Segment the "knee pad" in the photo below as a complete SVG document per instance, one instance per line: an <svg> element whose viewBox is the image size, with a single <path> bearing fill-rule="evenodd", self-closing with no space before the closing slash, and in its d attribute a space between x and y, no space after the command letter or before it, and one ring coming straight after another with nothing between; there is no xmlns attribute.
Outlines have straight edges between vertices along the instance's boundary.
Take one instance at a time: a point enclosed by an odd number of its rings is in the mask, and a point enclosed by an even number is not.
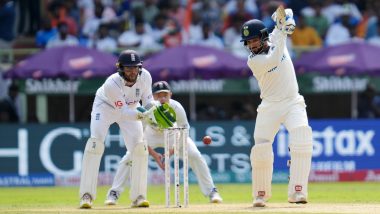
<svg viewBox="0 0 380 214"><path fill-rule="evenodd" d="M102 155L104 151L105 146L103 142L103 141L100 140L96 138L89 138L86 144L85 148L85 152L97 155Z"/></svg>
<svg viewBox="0 0 380 214"><path fill-rule="evenodd" d="M263 167L272 166L273 164L274 157L272 149L272 144L270 143L259 143L261 144L256 144L252 147L250 156L251 162L252 167Z"/></svg>
<svg viewBox="0 0 380 214"><path fill-rule="evenodd" d="M312 135L312 130L310 126L304 126L293 129L289 133L289 142L290 153L292 154L296 154L310 156L312 155L313 144L312 143L313 140Z"/></svg>

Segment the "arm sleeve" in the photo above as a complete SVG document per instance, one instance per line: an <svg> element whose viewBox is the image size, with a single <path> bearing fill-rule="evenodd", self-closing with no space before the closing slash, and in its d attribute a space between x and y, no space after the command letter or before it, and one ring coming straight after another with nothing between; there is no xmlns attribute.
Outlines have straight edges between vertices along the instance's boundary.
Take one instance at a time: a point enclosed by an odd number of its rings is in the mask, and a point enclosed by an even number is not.
<svg viewBox="0 0 380 214"><path fill-rule="evenodd" d="M148 71L148 75L145 76L144 84L145 84L141 99L142 99L142 104L144 107L153 102L154 102L152 92L152 78Z"/></svg>
<svg viewBox="0 0 380 214"><path fill-rule="evenodd" d="M270 35L270 41L273 45L267 55L261 55L252 57L252 62L251 64L249 59L248 62L248 66L255 72L263 73L277 66L280 62L284 53L284 48L286 48L286 41L287 35L281 31L276 28L275 28Z"/></svg>
<svg viewBox="0 0 380 214"><path fill-rule="evenodd" d="M137 120L137 115L138 113L136 109L129 108L125 103L123 96L122 90L122 86L117 83L114 79L110 78L106 82L104 86L104 91L105 95L109 101L115 109L115 110L120 111L125 115L127 120Z"/></svg>
<svg viewBox="0 0 380 214"><path fill-rule="evenodd" d="M177 126L180 127L190 128L190 126L188 122L186 113L182 105L178 105L175 110L177 119L176 120Z"/></svg>

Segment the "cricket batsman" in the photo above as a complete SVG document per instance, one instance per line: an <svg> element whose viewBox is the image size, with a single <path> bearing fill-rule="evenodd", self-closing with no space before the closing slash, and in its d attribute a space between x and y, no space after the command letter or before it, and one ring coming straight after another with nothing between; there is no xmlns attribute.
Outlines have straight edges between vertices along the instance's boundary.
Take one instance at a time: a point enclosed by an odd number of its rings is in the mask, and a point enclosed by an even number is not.
<svg viewBox="0 0 380 214"><path fill-rule="evenodd" d="M199 151L194 142L190 137L187 136L189 164L196 176L203 195L209 198L210 203L221 203L222 199L215 186L206 162ZM161 81L154 83L152 88L153 92L154 100L158 101L161 104L168 104L171 108L176 122L174 126L181 127L190 128L184 108L178 101L171 99L172 94L171 89L168 83L164 81ZM105 202L106 205L115 205L120 195L124 190L124 188L127 184L129 179L131 166L129 166L130 156L129 151L120 162L111 188L110 189L107 194L107 198ZM164 170L164 162L163 155L155 151L154 148L164 147L164 134L162 129L156 126L147 124L144 133L144 137L148 144L149 153L155 160L160 168ZM171 145L174 142L170 141ZM180 149L181 153L182 149Z"/></svg>
<svg viewBox="0 0 380 214"><path fill-rule="evenodd" d="M80 208L91 208L96 196L96 192L99 168L104 149L104 141L111 124L116 123L119 125L125 144L131 158L131 172L132 170L130 197L132 201L132 207L149 207L149 202L147 199L147 181L148 159L148 151L146 143L143 139L143 129L142 120L160 126L156 121L163 121L155 113L157 109L154 103L151 90L152 79L150 74L146 69L142 68L142 62L138 54L132 50L127 50L122 52L119 56L117 64L117 73L112 74L97 91L93 104L91 115L90 136L86 144L82 163L82 167L79 196L80 194ZM140 106L140 100L146 109Z"/></svg>
<svg viewBox="0 0 380 214"><path fill-rule="evenodd" d="M290 173L290 178L288 188L288 202L293 203L307 203L308 189L308 179L311 165L312 149L312 130L308 123L308 120L304 98L300 95L293 64L286 46L287 35L293 34L295 27L295 22L293 18L293 13L291 9L285 9L281 5L271 17L276 22L276 26L272 33L268 35L268 31L262 21L255 19L249 20L242 25L241 32L241 40L250 53L248 57L247 64L258 81L260 89L260 96L262 100L257 110L258 111L254 133L255 145L251 148L252 183L253 207L264 207L266 202L271 196L271 184L272 178L274 157L272 149L272 144L281 124L283 124L289 133L289 149L291 158Z"/></svg>

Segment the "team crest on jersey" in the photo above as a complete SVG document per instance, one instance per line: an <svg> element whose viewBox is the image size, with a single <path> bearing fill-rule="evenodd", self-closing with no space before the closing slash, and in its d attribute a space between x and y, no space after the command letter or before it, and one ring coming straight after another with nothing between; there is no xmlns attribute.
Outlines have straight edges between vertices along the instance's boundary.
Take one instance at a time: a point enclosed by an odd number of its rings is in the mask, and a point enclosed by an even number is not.
<svg viewBox="0 0 380 214"><path fill-rule="evenodd" d="M139 97L140 95L140 89L138 88L136 88L136 97Z"/></svg>

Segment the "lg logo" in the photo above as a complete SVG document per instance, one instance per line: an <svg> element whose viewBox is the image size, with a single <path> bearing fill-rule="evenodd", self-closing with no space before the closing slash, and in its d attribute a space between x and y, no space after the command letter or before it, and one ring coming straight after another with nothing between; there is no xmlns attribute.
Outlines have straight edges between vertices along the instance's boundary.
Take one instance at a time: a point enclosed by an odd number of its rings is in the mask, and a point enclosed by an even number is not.
<svg viewBox="0 0 380 214"><path fill-rule="evenodd" d="M123 102L121 101L117 101L116 100L115 105L117 108L121 108L123 106Z"/></svg>

